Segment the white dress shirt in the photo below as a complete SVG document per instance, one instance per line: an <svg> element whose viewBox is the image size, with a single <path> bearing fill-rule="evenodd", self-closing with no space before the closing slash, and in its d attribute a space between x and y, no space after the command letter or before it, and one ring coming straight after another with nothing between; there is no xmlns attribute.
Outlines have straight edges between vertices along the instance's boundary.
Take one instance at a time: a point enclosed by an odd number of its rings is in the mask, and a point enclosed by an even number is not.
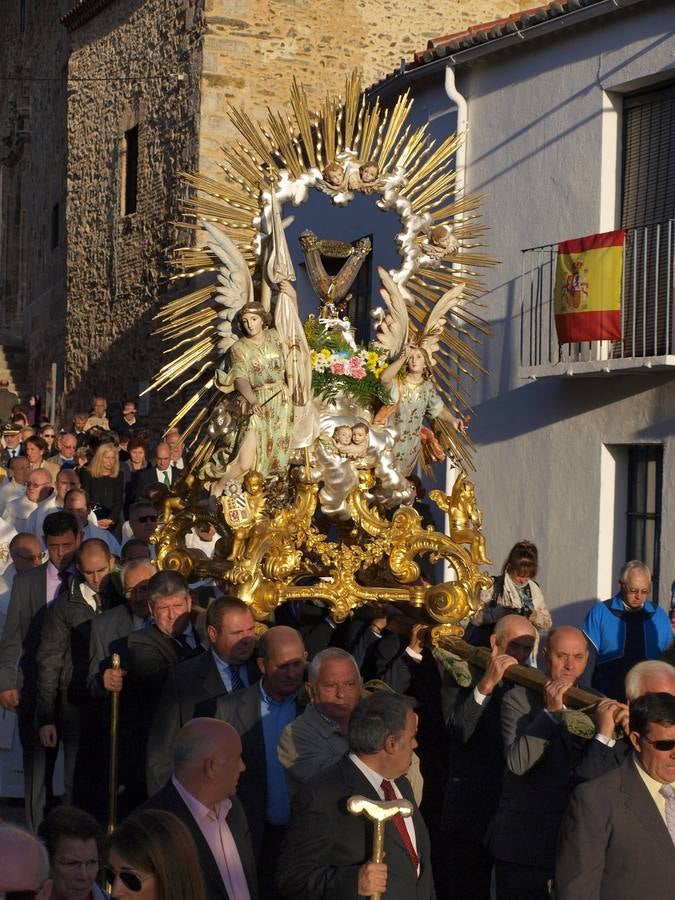
<svg viewBox="0 0 675 900"><path fill-rule="evenodd" d="M369 767L354 753L349 753L349 758L371 784L381 801L386 800L381 785L385 777ZM402 818L416 853L418 853L414 825L412 816ZM397 786L394 779L386 779L390 781L395 795L399 799L404 799ZM418 865L418 876L420 870Z"/></svg>
<svg viewBox="0 0 675 900"><path fill-rule="evenodd" d="M237 846L227 821L227 817L232 805L229 799L224 800L213 809L207 807L189 793L172 774L172 783L186 805L208 844L218 868L228 896L232 900L250 900L250 892Z"/></svg>

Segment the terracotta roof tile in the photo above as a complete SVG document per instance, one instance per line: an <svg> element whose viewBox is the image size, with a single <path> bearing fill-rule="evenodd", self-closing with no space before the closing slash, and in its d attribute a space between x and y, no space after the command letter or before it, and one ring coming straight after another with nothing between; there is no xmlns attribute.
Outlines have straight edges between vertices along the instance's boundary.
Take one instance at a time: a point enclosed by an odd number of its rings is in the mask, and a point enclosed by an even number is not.
<svg viewBox="0 0 675 900"><path fill-rule="evenodd" d="M72 8L61 17L60 22L70 31L74 30L88 21L92 18L102 9L115 0L77 0Z"/></svg>
<svg viewBox="0 0 675 900"><path fill-rule="evenodd" d="M471 26L465 30L429 40L425 50L416 52L408 68L414 68L450 54L481 45L518 32L568 13L574 12L586 6L592 6L605 0L553 0L547 4L518 11L506 17Z"/></svg>

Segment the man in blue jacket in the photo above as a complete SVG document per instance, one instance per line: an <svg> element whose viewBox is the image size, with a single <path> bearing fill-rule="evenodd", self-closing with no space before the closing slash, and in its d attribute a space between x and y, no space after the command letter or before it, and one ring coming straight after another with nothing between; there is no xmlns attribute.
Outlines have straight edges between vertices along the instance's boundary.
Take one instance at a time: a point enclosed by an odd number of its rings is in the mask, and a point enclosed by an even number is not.
<svg viewBox="0 0 675 900"><path fill-rule="evenodd" d="M603 694L616 700L625 701L624 682L626 673L636 664L644 660L657 658L668 648L673 638L670 622L666 612L649 599L651 592L651 574L649 569L642 561L634 560L623 565L619 579L620 591L610 600L598 603L589 610L582 627L596 654L592 677L592 686Z"/></svg>

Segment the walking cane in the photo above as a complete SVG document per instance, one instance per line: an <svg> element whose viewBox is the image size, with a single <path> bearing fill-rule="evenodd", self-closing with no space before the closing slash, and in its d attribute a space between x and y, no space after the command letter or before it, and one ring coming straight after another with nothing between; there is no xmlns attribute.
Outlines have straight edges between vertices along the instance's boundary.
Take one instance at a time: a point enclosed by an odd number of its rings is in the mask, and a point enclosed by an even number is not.
<svg viewBox="0 0 675 900"><path fill-rule="evenodd" d="M110 750L109 773L109 813L107 833L111 834L114 830L116 824L117 812L118 753L119 696L119 692L111 692L110 730ZM112 653L112 666L113 670L119 670L121 666L120 656L116 653Z"/></svg>
<svg viewBox="0 0 675 900"><path fill-rule="evenodd" d="M404 817L412 816L413 812L413 803L404 799L399 799L387 801L374 801L360 795L354 795L347 800L347 811L353 815L363 815L373 823L374 828L372 862L378 864L383 862L384 856L384 832L386 822L399 814ZM378 892L371 895L371 900L380 900L382 895Z"/></svg>

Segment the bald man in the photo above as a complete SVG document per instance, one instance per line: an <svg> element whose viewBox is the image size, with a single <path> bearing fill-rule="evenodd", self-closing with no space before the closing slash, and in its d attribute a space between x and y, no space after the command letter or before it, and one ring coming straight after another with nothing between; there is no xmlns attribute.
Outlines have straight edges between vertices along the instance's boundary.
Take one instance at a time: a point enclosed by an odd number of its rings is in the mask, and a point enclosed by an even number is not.
<svg viewBox="0 0 675 900"><path fill-rule="evenodd" d="M258 664L263 676L260 682L236 693L219 698L214 717L232 724L242 738L245 770L240 781L239 794L249 822L256 859L263 861L261 876L261 892L266 898L275 896L272 884L273 869L290 813L290 802L284 771L277 754L277 747L282 731L299 713L297 694L303 680L307 656L301 636L295 629L285 626L274 626L261 637L258 647Z"/></svg>
<svg viewBox="0 0 675 900"><path fill-rule="evenodd" d="M553 876L557 832L573 786L573 773L582 756L583 742L574 740L563 724L564 697L567 690L578 683L588 663L589 647L585 635L577 628L563 626L550 631L544 653L545 667L548 677L542 696L519 685L514 686L503 698L501 713L501 726L506 762L501 798L491 829L490 849L496 861L497 900L544 900L549 897L548 886Z"/></svg>
<svg viewBox="0 0 675 900"><path fill-rule="evenodd" d="M142 498L147 488L160 483L170 489L179 473L172 463L171 454L171 448L168 443L162 442L157 445L154 455L154 464L139 472L136 484L136 499Z"/></svg>
<svg viewBox="0 0 675 900"><path fill-rule="evenodd" d="M525 665L532 654L536 639L536 630L528 619L520 615L510 614L499 619L490 638L491 658L486 670L471 667L471 685L460 686L450 672L445 673L442 694L443 716L449 740L449 758L448 777L441 822L444 869L450 873L452 891L463 900L489 900L493 858L482 842L489 823L498 806L504 768L501 729L501 702L513 683L504 680L504 673L515 664Z"/></svg>
<svg viewBox="0 0 675 900"><path fill-rule="evenodd" d="M13 895L24 897L33 897L37 900L48 900L52 892L52 882L49 878L49 861L46 849L36 838L18 827L0 823L0 896Z"/></svg>
<svg viewBox="0 0 675 900"><path fill-rule="evenodd" d="M625 680L625 693L629 704L624 704L608 698L601 701L592 713L596 726L596 733L593 740L589 742L580 765L576 767L575 776L577 782L589 781L620 766L632 751L632 746L628 738L629 728L629 707L634 701L648 693L663 693L675 695L675 667L662 660L645 660L635 665L627 674ZM625 733L617 741L614 735L620 728Z"/></svg>
<svg viewBox="0 0 675 900"><path fill-rule="evenodd" d="M236 795L237 783L245 768L242 758L242 742L236 730L229 723L209 718L198 718L190 721L180 730L173 745L174 769L171 778L164 788L146 802L143 808L160 809L173 813L184 822L192 834L198 853L207 890L207 900L256 900L258 893L256 869L248 823L242 806Z"/></svg>

